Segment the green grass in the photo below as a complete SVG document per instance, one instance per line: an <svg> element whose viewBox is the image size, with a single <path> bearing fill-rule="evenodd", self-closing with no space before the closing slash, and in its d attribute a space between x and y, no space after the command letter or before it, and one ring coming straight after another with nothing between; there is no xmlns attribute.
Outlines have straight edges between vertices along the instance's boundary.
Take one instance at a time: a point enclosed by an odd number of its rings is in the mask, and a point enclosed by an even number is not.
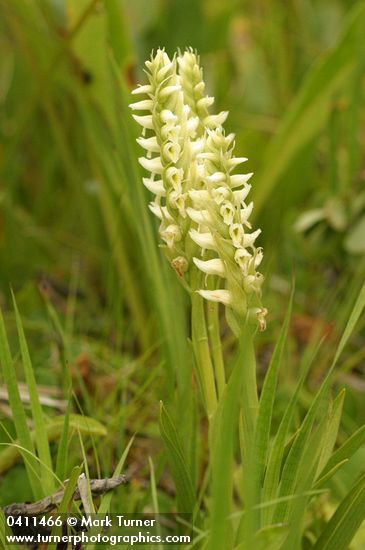
<svg viewBox="0 0 365 550"><path fill-rule="evenodd" d="M284 3L277 1L186 1L102 1L0 0L0 241L0 390L7 390L8 398L0 398L0 506L45 497L80 468L92 478L126 471L132 482L94 503L99 512L190 511L194 514L195 548L340 549L362 549L364 494L363 466L365 409L363 404L364 316L364 246L363 151L364 3L343 0ZM249 157L257 226L263 229L260 245L265 249L263 303L270 309L267 332L236 342L221 314L219 327L228 383L220 379L218 407L208 427L200 385L194 366L189 302L158 246L156 226L147 208L149 198L141 183L135 125L129 113L130 90L143 79L143 63L153 49L164 45L169 53L189 45L199 49L209 92L217 98L217 108L229 109L228 129L236 132L237 152ZM319 212L319 219L298 232L294 228L304 213ZM47 395L68 402L67 411L43 402L45 386ZM4 521L0 510L0 540L3 545ZM29 399L19 390L18 382L26 383ZM295 274L295 292L289 291Z"/></svg>

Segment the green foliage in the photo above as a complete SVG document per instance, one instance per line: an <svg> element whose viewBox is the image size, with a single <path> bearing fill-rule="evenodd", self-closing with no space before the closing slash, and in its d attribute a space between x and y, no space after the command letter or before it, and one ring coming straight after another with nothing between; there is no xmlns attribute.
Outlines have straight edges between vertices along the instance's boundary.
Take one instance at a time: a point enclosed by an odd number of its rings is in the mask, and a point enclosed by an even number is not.
<svg viewBox="0 0 365 550"><path fill-rule="evenodd" d="M162 402L161 401L160 406L159 426L162 438L166 448L166 453L171 467L176 488L177 496L178 511L182 513L188 513L193 511L195 506L195 500L194 491L186 460L183 454L183 449L175 427Z"/></svg>

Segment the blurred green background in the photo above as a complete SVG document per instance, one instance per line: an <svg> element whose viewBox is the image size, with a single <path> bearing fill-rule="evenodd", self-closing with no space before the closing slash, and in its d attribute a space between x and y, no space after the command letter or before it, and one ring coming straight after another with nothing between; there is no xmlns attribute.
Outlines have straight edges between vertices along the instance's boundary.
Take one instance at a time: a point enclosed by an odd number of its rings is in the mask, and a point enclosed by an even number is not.
<svg viewBox="0 0 365 550"><path fill-rule="evenodd" d="M0 301L12 336L14 325L9 286L13 286L29 337L38 382L65 389L64 368L70 368L84 412L102 420L111 430L99 461L106 472L131 433L139 431L153 440L157 432L154 417L159 398L173 407L188 448L192 423L191 360L187 339L189 325L186 299L159 250L154 223L147 208L148 192L142 188L136 141L138 130L129 113L130 90L144 80L143 64L153 49L164 46L169 54L189 46L199 50L209 93L216 98L215 108L230 111L226 127L237 134L237 154L249 157L248 170L252 172L255 225L263 230L260 242L265 251L264 303L269 309L268 331L258 339L259 366L264 370L286 307L292 276L296 278L295 314L292 324L292 353L298 357L316 330L328 333L327 354L340 333L364 275L365 231L364 147L365 141L364 77L365 62L365 3L343 0L225 0L0 0ZM365 417L362 401L364 349L363 334L354 339L344 360L341 383L351 388L343 430L352 431ZM282 385L284 399L297 373L289 368ZM232 342L228 333L223 334L227 354ZM314 381L322 376L320 361L313 375ZM16 499L12 477L8 477L12 500ZM145 442L143 436L136 447L143 453ZM24 500L21 486L18 497Z"/></svg>

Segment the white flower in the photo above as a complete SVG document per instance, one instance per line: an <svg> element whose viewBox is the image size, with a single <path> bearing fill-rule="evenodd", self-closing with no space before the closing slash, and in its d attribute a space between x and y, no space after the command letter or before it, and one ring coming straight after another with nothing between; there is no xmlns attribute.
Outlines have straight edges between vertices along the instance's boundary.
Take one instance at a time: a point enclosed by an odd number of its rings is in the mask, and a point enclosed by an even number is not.
<svg viewBox="0 0 365 550"><path fill-rule="evenodd" d="M169 203L173 208L178 209L183 218L185 218L186 214L185 203L187 195L178 191L172 191L169 195L168 200L169 198Z"/></svg>
<svg viewBox="0 0 365 550"><path fill-rule="evenodd" d="M163 99L167 98L173 94L174 94L174 92L181 90L181 85L179 84L175 85L172 85L164 87L161 91L160 94Z"/></svg>
<svg viewBox="0 0 365 550"><path fill-rule="evenodd" d="M165 157L167 157L168 161L175 163L177 162L179 158L181 153L181 149L180 145L176 142L167 142L163 147L163 153Z"/></svg>
<svg viewBox="0 0 365 550"><path fill-rule="evenodd" d="M256 269L261 263L263 259L263 250L260 246L260 248L257 248L254 257L254 268Z"/></svg>
<svg viewBox="0 0 365 550"><path fill-rule="evenodd" d="M211 115L205 118L203 122L204 122L204 125L208 128L215 128L221 126L226 120L228 115L228 111L223 111L216 115Z"/></svg>
<svg viewBox="0 0 365 550"><path fill-rule="evenodd" d="M233 206L229 201L225 201L222 205L220 209L220 213L223 218L224 223L227 225L231 225L233 221L235 212L235 210Z"/></svg>
<svg viewBox="0 0 365 550"><path fill-rule="evenodd" d="M216 183L225 182L227 178L226 174L222 172L214 172L214 173L210 175L207 177L207 181L211 183Z"/></svg>
<svg viewBox="0 0 365 550"><path fill-rule="evenodd" d="M237 248L241 246L243 239L244 235L244 231L242 225L237 223L230 225L229 232L230 236L232 240L233 245Z"/></svg>
<svg viewBox="0 0 365 550"><path fill-rule="evenodd" d="M199 124L199 118L197 117L192 117L188 119L187 123L187 127L188 133L190 137L195 138L197 129Z"/></svg>
<svg viewBox="0 0 365 550"><path fill-rule="evenodd" d="M152 110L153 106L153 101L149 99L148 100L144 100L134 103L130 104L129 107L133 110Z"/></svg>
<svg viewBox="0 0 365 550"><path fill-rule="evenodd" d="M132 115L135 121L139 124L144 128L147 129L153 129L153 120L152 115L146 115L142 116L138 115Z"/></svg>
<svg viewBox="0 0 365 550"><path fill-rule="evenodd" d="M191 239L203 249L212 250L216 250L216 244L213 237L210 233L201 233L195 229L191 229L189 232Z"/></svg>
<svg viewBox="0 0 365 550"><path fill-rule="evenodd" d="M137 143L143 148L149 152L154 153L156 153L160 151L160 149L159 145L155 136L148 138L143 138L141 137L136 139Z"/></svg>
<svg viewBox="0 0 365 550"><path fill-rule="evenodd" d="M143 183L147 189L153 193L158 196L165 196L166 192L162 180L154 180L150 178L142 178Z"/></svg>
<svg viewBox="0 0 365 550"><path fill-rule="evenodd" d="M175 242L177 242L181 240L181 232L179 227L175 224L171 224L164 229L160 229L160 234L161 238L165 241L167 245L170 249L174 248Z"/></svg>
<svg viewBox="0 0 365 550"><path fill-rule="evenodd" d="M251 189L251 185L249 184L244 184L244 186L241 190L233 191L234 203L238 206L242 205L244 202Z"/></svg>
<svg viewBox="0 0 365 550"><path fill-rule="evenodd" d="M252 255L244 248L239 248L235 253L235 254L234 258L236 262L240 267L244 273L247 273L248 269L249 261L252 257Z"/></svg>
<svg viewBox="0 0 365 550"><path fill-rule="evenodd" d="M187 211L187 213L190 218L191 219L198 224L204 224L209 223L210 220L211 222L211 217L210 213L206 210L196 210L190 207L188 207L186 211Z"/></svg>
<svg viewBox="0 0 365 550"><path fill-rule="evenodd" d="M193 203L195 209L196 208L200 208L207 204L207 200L208 202L210 197L208 190L192 190L188 192L189 196Z"/></svg>
<svg viewBox="0 0 365 550"><path fill-rule="evenodd" d="M247 174L243 174L231 175L230 178L230 184L231 188L236 188L247 183L248 180L252 177L253 173L249 173Z"/></svg>
<svg viewBox="0 0 365 550"><path fill-rule="evenodd" d="M217 258L205 261L201 260L197 258L193 257L193 262L200 270L209 275L217 275L221 277L225 277L226 271L223 261Z"/></svg>
<svg viewBox="0 0 365 550"><path fill-rule="evenodd" d="M253 209L253 202L251 202L251 203L240 210L240 216L241 222L242 224L247 226L247 227L251 228L251 223L248 221Z"/></svg>
<svg viewBox="0 0 365 550"><path fill-rule="evenodd" d="M214 101L214 97L207 96L197 101L197 108L199 109L204 108L208 108L213 105Z"/></svg>
<svg viewBox="0 0 365 550"><path fill-rule="evenodd" d="M149 159L145 157L140 157L138 160L142 167L149 171L153 173L160 174L162 174L163 168L162 162L161 161L161 157L157 157Z"/></svg>
<svg viewBox="0 0 365 550"><path fill-rule="evenodd" d="M146 64L149 83L136 89L133 94L146 96L129 106L134 111L146 111L145 115L131 115L142 127L142 136L136 141L147 152L138 161L151 175L142 180L147 189L154 194L154 200L149 206L154 215L160 219L159 233L166 246L165 251L171 264L180 278L184 277L188 285L193 285L194 277L190 278L189 270L199 270L207 275L224 278L224 288L216 290L198 290L192 286L204 299L222 303L233 310L240 319L248 314L263 328L266 309L261 308L260 296L263 277L257 270L263 258L262 248L255 248L255 242L261 230L252 231L250 221L253 208L253 202L245 203L252 186L247 183L253 173L231 175L235 168L248 159L234 156L235 134L226 134L222 126L229 114L224 111L212 115L209 110L215 99L206 95L202 72L197 55L190 49L171 60L165 51L159 49ZM201 259L200 254L206 250L214 252L214 258Z"/></svg>
<svg viewBox="0 0 365 550"><path fill-rule="evenodd" d="M183 169L174 167L168 167L166 171L166 178L175 190L177 190L181 189L181 185L183 180L184 174L184 173Z"/></svg>
<svg viewBox="0 0 365 550"><path fill-rule="evenodd" d="M244 277L244 288L247 293L251 293L253 292L258 293L260 292L261 284L262 286L263 277L260 273L256 273L253 275L248 275Z"/></svg>
<svg viewBox="0 0 365 550"><path fill-rule="evenodd" d="M247 161L248 159L245 157L234 157L228 160L228 166L232 169L236 167L238 165Z"/></svg>
<svg viewBox="0 0 365 550"><path fill-rule="evenodd" d="M228 290L223 289L220 289L216 290L198 290L198 293L205 299L209 301L218 302L222 303L227 306L231 306L232 304L232 295L230 291Z"/></svg>
<svg viewBox="0 0 365 550"><path fill-rule="evenodd" d="M130 93L134 94L132 95L143 94L151 94L153 91L153 89L151 85L140 85Z"/></svg>
<svg viewBox="0 0 365 550"><path fill-rule="evenodd" d="M161 110L160 117L162 122L167 123L174 124L176 123L178 119L177 116L172 113L172 111L166 109L162 111Z"/></svg>
<svg viewBox="0 0 365 550"><path fill-rule="evenodd" d="M261 232L261 229L259 229L254 232L250 234L246 233L244 234L243 241L243 247L252 247L254 242Z"/></svg>
<svg viewBox="0 0 365 550"><path fill-rule="evenodd" d="M181 126L177 125L165 124L161 129L161 135L164 140L173 142L177 142L179 138L181 130Z"/></svg>
<svg viewBox="0 0 365 550"><path fill-rule="evenodd" d="M204 139L198 139L196 140L191 142L190 145L190 149L193 156L196 155L200 154L204 149L205 142Z"/></svg>
<svg viewBox="0 0 365 550"><path fill-rule="evenodd" d="M153 214L161 220L167 220L167 221L172 223L173 219L172 217L168 211L166 206L161 206L154 202L149 203L149 208Z"/></svg>
<svg viewBox="0 0 365 550"><path fill-rule="evenodd" d="M226 187L221 186L212 190L212 195L214 199L215 203L219 205L223 203L225 199L229 196L230 192L228 188Z"/></svg>

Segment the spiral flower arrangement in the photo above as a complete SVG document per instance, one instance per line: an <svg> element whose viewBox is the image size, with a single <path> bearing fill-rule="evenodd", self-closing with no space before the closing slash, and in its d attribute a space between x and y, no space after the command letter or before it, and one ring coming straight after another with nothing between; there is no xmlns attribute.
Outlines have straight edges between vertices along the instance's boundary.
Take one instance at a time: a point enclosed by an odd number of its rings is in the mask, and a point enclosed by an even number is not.
<svg viewBox="0 0 365 550"><path fill-rule="evenodd" d="M154 215L160 220L159 233L169 261L188 290L199 293L205 300L223 303L233 314L237 324L244 318L256 321L262 331L265 327L266 309L262 307L261 298L262 274L257 270L263 258L262 248L254 246L261 229L252 230L250 219L254 204L247 200L251 187L248 182L253 173L235 173L236 168L248 159L234 156L235 134L226 135L223 126L228 114L224 111L213 115L209 110L215 99L205 94L205 84L197 55L191 49L178 54L171 60L164 50L159 49L146 64L148 84L137 87L132 93L146 98L130 105L131 110L141 112L132 116L142 128L142 136L136 140L147 153L138 160L150 175L142 180L154 197L149 206ZM199 270L200 276L194 275L194 270Z"/></svg>

